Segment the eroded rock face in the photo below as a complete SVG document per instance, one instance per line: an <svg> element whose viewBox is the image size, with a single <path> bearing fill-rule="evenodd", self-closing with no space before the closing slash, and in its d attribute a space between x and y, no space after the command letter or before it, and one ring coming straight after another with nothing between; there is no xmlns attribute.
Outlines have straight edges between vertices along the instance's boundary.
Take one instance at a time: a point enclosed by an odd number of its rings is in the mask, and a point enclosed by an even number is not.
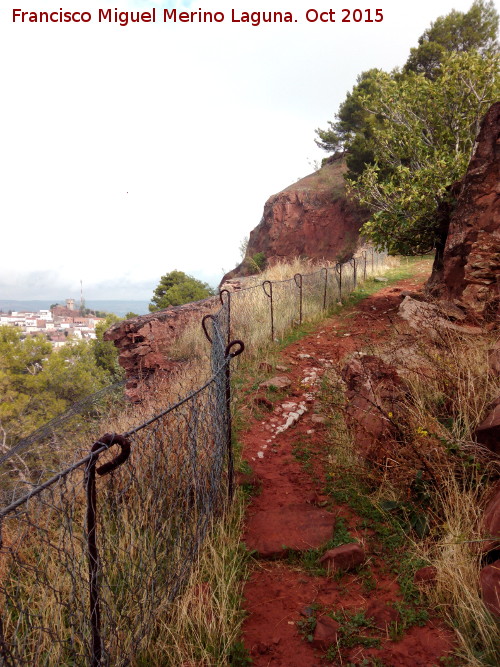
<svg viewBox="0 0 500 667"><path fill-rule="evenodd" d="M125 369L127 381L126 390L127 396L133 401L141 400L142 392L153 379L176 372L183 362L172 360L171 350L173 344L189 323L199 320L201 336L201 320L205 314L215 311L220 305L218 297L212 297L205 300L167 309L118 323L107 330L104 336L105 340L113 341L119 352L119 363Z"/></svg>
<svg viewBox="0 0 500 667"><path fill-rule="evenodd" d="M490 407L489 411L485 419L480 423L475 432L476 441L485 446L496 454L500 454L500 395Z"/></svg>
<svg viewBox="0 0 500 667"><path fill-rule="evenodd" d="M496 617L500 619L500 560L498 560L493 563L483 568L480 573L480 582L483 601L489 612Z"/></svg>
<svg viewBox="0 0 500 667"><path fill-rule="evenodd" d="M442 261L436 263L428 287L433 295L448 299L465 308L469 316L480 320L493 321L500 315L500 102L496 102L489 110L484 118L477 138L475 151L464 179L452 187L451 191L455 198L455 205L448 207L443 225L448 224L448 232Z"/></svg>
<svg viewBox="0 0 500 667"><path fill-rule="evenodd" d="M482 520L482 534L484 538L488 537L492 539L479 543L479 547L482 552L486 553L492 550L500 548L500 482L493 489L492 495L485 509Z"/></svg>
<svg viewBox="0 0 500 667"><path fill-rule="evenodd" d="M358 240L360 226L368 219L369 214L347 198L343 176L346 170L345 162L341 159L335 159L318 171L304 178L269 198L265 205L262 219L258 226L251 232L246 257L252 257L257 253L264 253L269 266L280 260L289 260L296 257L303 257L318 260L346 260L352 256ZM247 261L224 276L222 283L237 276L247 276L253 271Z"/></svg>
<svg viewBox="0 0 500 667"><path fill-rule="evenodd" d="M395 368L387 364L381 358L371 355L358 354L354 356L347 362L342 371L342 378L346 384L346 397L347 401L346 412L347 419L355 435L356 449L363 455L369 457L373 449L378 447L379 442L390 440L393 434L393 427L388 415L396 413L401 399L402 383Z"/></svg>

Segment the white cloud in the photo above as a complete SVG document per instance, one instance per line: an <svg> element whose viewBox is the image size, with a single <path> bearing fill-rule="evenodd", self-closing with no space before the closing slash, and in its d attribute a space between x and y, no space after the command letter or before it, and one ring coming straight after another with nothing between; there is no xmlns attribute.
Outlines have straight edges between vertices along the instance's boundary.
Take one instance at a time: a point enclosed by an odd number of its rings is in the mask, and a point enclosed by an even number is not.
<svg viewBox="0 0 500 667"><path fill-rule="evenodd" d="M254 26L243 24L133 24L123 27L112 24L12 24L10 7L0 8L0 87L2 91L0 194L1 243L0 284L3 299L26 294L35 271L60 286L100 286L102 299L121 293L113 284L137 284L144 292L164 273L176 268L214 282L238 261L238 243L258 223L267 197L312 170L308 161L323 157L314 144L314 128L326 125L360 72L374 66L389 69L404 62L410 48L430 22L453 7L466 10L471 0L421 2L417 7L390 0L382 2L384 21L378 24L306 23L302 16L311 3L290 0L286 5L263 3L262 11L293 11L298 23ZM202 10L223 11L229 17L231 7L244 8L246 3L222 1L203 3ZM143 10L164 5L140 1L109 4L122 10ZM78 1L62 9L91 11L94 16L106 3ZM22 10L48 11L47 3L38 2ZM349 1L341 4L352 8L360 3Z"/></svg>

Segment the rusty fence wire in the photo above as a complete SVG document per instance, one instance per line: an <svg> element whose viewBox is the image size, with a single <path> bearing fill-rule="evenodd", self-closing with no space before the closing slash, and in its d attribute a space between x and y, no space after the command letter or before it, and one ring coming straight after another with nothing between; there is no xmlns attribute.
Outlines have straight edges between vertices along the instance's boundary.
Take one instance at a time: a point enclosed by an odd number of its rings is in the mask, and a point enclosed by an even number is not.
<svg viewBox="0 0 500 667"><path fill-rule="evenodd" d="M169 606L184 585L212 520L222 513L232 492L230 361L243 350L243 342L229 340L229 302L204 321L204 330L211 343L211 376L200 388L124 434L103 434L84 458L47 478L0 510L0 665L155 665L154 643L168 614Z"/></svg>
<svg viewBox="0 0 500 667"><path fill-rule="evenodd" d="M293 278L277 281L266 280L253 285L232 291L223 290L224 301L229 303L231 318L231 329L234 335L244 339L247 349L256 350L266 342L279 340L291 329L326 312L334 306L345 301L358 285L382 272L386 267L387 253L368 248L344 263L326 266L307 274L297 273Z"/></svg>

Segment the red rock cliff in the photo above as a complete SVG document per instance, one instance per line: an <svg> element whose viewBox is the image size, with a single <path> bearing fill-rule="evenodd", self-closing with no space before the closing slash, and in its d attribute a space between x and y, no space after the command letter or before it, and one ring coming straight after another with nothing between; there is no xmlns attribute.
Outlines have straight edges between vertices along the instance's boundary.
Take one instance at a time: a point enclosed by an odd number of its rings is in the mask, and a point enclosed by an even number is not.
<svg viewBox="0 0 500 667"><path fill-rule="evenodd" d="M436 262L428 286L430 292L435 296L453 301L464 308L471 317L481 320L494 320L499 317L500 297L500 102L496 102L489 110L483 120L476 142L475 151L463 180L453 185L451 190L456 202L442 210L444 226L448 231L442 261Z"/></svg>
<svg viewBox="0 0 500 667"><path fill-rule="evenodd" d="M160 311L117 323L105 332L105 340L113 341L119 352L119 363L125 369L127 378L126 391L128 398L133 401L139 401L149 382L174 373L183 363L171 360L171 351L172 345L188 324L194 320L200 323L200 335L203 335L201 331L201 321L203 316L217 309L220 305L218 297L211 297L204 300Z"/></svg>
<svg viewBox="0 0 500 667"><path fill-rule="evenodd" d="M265 205L262 219L258 226L251 232L246 257L251 257L260 252L264 253L269 266L280 260L288 260L297 257L305 257L313 259L344 260L352 256L358 240L360 227L370 215L346 198L344 176L346 169L345 161L340 158L334 158L319 170L269 198ZM224 277L222 282L234 277L247 275L252 271L245 261Z"/></svg>

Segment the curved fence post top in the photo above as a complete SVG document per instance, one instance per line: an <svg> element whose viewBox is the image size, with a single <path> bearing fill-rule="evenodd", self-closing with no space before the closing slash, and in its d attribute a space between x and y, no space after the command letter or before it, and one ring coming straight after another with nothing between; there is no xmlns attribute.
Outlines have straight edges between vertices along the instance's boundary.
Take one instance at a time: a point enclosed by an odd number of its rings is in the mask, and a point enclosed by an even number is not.
<svg viewBox="0 0 500 667"><path fill-rule="evenodd" d="M222 305L223 306L230 303L231 297L231 292L227 289L225 288L219 292L219 298ZM225 293L227 296L227 300L225 303L223 296Z"/></svg>
<svg viewBox="0 0 500 667"><path fill-rule="evenodd" d="M239 355L244 351L245 347L243 341L237 339L232 341L226 346L225 351L225 356L230 358L234 358ZM239 346L235 351L231 351L234 346Z"/></svg>
<svg viewBox="0 0 500 667"><path fill-rule="evenodd" d="M262 287L264 292L266 296L270 298L272 297L273 285L272 281L268 280L266 280L262 283ZM269 286L269 293L267 290L267 286Z"/></svg>
<svg viewBox="0 0 500 667"><path fill-rule="evenodd" d="M211 343L213 342L212 339L209 334L207 328L206 323L208 319L214 320L215 319L213 315L211 314L206 314L202 319L202 327L205 335L208 341Z"/></svg>
<svg viewBox="0 0 500 667"><path fill-rule="evenodd" d="M294 276L294 280L297 287L301 288L302 286L302 279L303 277L301 273L296 273Z"/></svg>
<svg viewBox="0 0 500 667"><path fill-rule="evenodd" d="M96 472L101 476L105 475L113 471L127 460L130 454L131 448L131 444L129 439L122 435L114 433L105 433L99 440L95 442L91 449L91 453L98 452L89 462L88 466L96 463L103 446L105 446L109 449L112 445L118 445L122 451L111 461L108 462L97 468Z"/></svg>

